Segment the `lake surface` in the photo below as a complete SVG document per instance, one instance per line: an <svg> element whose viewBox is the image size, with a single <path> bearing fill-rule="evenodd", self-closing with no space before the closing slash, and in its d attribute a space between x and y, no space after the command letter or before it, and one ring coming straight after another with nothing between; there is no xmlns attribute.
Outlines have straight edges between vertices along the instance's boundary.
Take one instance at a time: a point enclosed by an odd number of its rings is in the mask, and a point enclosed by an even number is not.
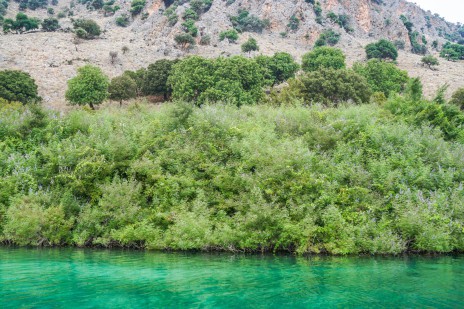
<svg viewBox="0 0 464 309"><path fill-rule="evenodd" d="M424 308L464 308L464 256L375 258L371 257L324 257L300 258L289 256L254 256L219 254L195 254L97 250L61 249L21 249L0 247L0 308L188 308L311 308L317 307Z"/></svg>

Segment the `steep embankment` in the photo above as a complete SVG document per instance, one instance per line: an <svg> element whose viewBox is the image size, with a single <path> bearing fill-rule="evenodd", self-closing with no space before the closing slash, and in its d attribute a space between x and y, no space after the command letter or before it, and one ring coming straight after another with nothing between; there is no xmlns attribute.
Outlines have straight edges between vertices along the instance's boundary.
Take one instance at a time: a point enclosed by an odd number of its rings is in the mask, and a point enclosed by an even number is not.
<svg viewBox="0 0 464 309"><path fill-rule="evenodd" d="M40 32L0 35L0 67L19 69L29 72L37 81L40 93L47 106L63 107L67 79L75 75L77 67L90 63L100 66L110 77L120 74L125 70L132 70L144 67L162 57L174 58L192 54L198 54L210 57L214 56L239 54L241 43L251 36L256 38L260 46L260 53L269 54L279 51L287 51L299 60L302 54L311 49L315 41L323 30L331 28L343 35L338 45L347 55L348 63L365 60L364 47L367 43L380 38L404 41L406 51L400 51L399 67L408 70L412 76L423 77L426 95L431 95L441 84L450 83L450 92L463 85L461 76L464 71L464 63L450 63L443 60L437 72L417 66L420 61L420 56L409 53L410 47L408 32L399 17L404 14L413 23L414 27L426 40L429 51L436 53L430 44L436 39L441 44L445 42L443 35L452 32L455 26L404 0L381 1L359 0L328 0L320 2L320 13L311 1L242 0L232 1L215 0L207 11L201 14L195 24L199 32L197 43L202 36L210 35L210 45L199 45L188 52L178 48L174 42L174 36L182 32L182 16L190 4L186 3L176 6L175 12L179 21L172 27L164 13L166 6L163 0L148 1L143 12L147 13L143 19L142 14L134 17L127 28L116 26L115 19L130 11L130 2L121 0L115 2L122 8L114 16L105 16L101 11L89 11L84 5L61 0L54 8L55 14L71 10L74 15L59 19L64 32ZM236 44L219 40L219 32L233 27L229 16L236 16L241 8L262 19L269 19L269 27L260 33L244 32ZM71 18L82 18L96 19L104 31L99 39L76 42L70 30L72 26ZM43 18L48 17L45 8L33 11L27 10L28 15ZM331 12L346 19L347 23L336 23L327 16ZM7 16L12 17L18 12L18 3L11 2ZM297 28L293 30L288 27L291 16L299 20ZM109 54L112 50L119 53L117 61L111 64ZM128 45L129 51L123 55L121 48Z"/></svg>

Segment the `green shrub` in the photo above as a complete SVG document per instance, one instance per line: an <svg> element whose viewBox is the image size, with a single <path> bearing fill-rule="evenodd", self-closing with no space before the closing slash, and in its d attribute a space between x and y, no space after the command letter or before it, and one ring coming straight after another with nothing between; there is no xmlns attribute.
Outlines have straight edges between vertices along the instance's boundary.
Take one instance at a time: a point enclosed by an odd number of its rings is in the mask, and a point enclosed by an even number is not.
<svg viewBox="0 0 464 309"><path fill-rule="evenodd" d="M455 105L461 108L461 110L464 110L464 87L462 88L460 88L453 93L451 99L450 103Z"/></svg>
<svg viewBox="0 0 464 309"><path fill-rule="evenodd" d="M195 41L194 37L189 33L184 33L182 34L176 35L174 39L176 43L176 44L180 45L182 49L192 48L194 47L196 42Z"/></svg>
<svg viewBox="0 0 464 309"><path fill-rule="evenodd" d="M16 15L16 19L15 20L11 19L8 18L3 20L3 29L4 33L9 33L7 32L13 31L17 33L21 33L39 28L40 20L36 18L30 18L25 14L20 12Z"/></svg>
<svg viewBox="0 0 464 309"><path fill-rule="evenodd" d="M408 81L408 75L406 71L401 70L392 63L384 62L378 59L372 59L365 63L355 63L353 66L353 70L357 73L365 77L373 91L377 92L381 92L388 97L391 92L398 93L402 92L405 88L406 84Z"/></svg>
<svg viewBox="0 0 464 309"><path fill-rule="evenodd" d="M38 95L37 86L34 80L28 73L20 71L14 70L4 70L0 72L0 97L8 101L18 101L24 103L32 102L36 101L40 101L41 99Z"/></svg>
<svg viewBox="0 0 464 309"><path fill-rule="evenodd" d="M219 36L220 40L221 41L222 41L227 38L229 42L234 43L238 40L238 33L236 30L232 29L227 29L229 30L222 31Z"/></svg>
<svg viewBox="0 0 464 309"><path fill-rule="evenodd" d="M144 8L146 4L146 1L144 0L132 0L131 4L131 8L130 11L132 14L133 15L137 15L141 13Z"/></svg>
<svg viewBox="0 0 464 309"><path fill-rule="evenodd" d="M117 17L115 21L117 26L123 27L127 27L130 23L130 19L128 15L126 14L122 14L121 16Z"/></svg>
<svg viewBox="0 0 464 309"><path fill-rule="evenodd" d="M242 52L247 53L254 51L259 51L259 47L257 43L256 39L252 38L249 38L246 42L241 45L241 48Z"/></svg>
<svg viewBox="0 0 464 309"><path fill-rule="evenodd" d="M394 44L384 39L382 39L377 42L368 44L365 48L366 54L368 59L376 58L379 59L387 59L396 60L398 56L398 53L396 48Z"/></svg>
<svg viewBox="0 0 464 309"><path fill-rule="evenodd" d="M302 60L302 68L305 72L316 71L324 68L341 69L345 68L345 56L343 52L339 49L328 47L317 47L312 51L303 55Z"/></svg>
<svg viewBox="0 0 464 309"><path fill-rule="evenodd" d="M87 39L92 39L99 36L101 34L101 30L99 26L95 21L87 19L76 19L78 20L74 20L73 25L77 35L82 38ZM78 32L78 28L84 30L85 34L82 35L84 36L79 36ZM82 30L81 33L83 33Z"/></svg>
<svg viewBox="0 0 464 309"><path fill-rule="evenodd" d="M322 103L329 106L336 105L343 102L351 101L358 104L368 102L372 93L369 85L364 77L351 70L327 68L325 68L310 72L300 78L303 86L302 91L304 97L307 102Z"/></svg>
<svg viewBox="0 0 464 309"><path fill-rule="evenodd" d="M41 24L43 30L48 32L52 32L58 30L60 27L58 20L59 19L53 18L46 18L48 19L44 19Z"/></svg>
<svg viewBox="0 0 464 309"><path fill-rule="evenodd" d="M201 105L208 101L213 102L221 101L239 105L253 104L257 102L262 98L263 94L262 88L265 81L260 68L255 60L237 56L229 58L220 58L209 60L196 56L187 58L174 65L172 73L169 78L169 82L172 86L174 98L190 101L194 101L196 105Z"/></svg>
<svg viewBox="0 0 464 309"><path fill-rule="evenodd" d="M40 125L29 126L41 117L32 115L31 105L13 104L0 105L0 237L3 241L20 245L66 245L162 249L217 250L255 252L279 251L303 254L321 253L334 254L396 254L414 251L449 252L464 250L463 215L463 157L462 112L455 106L425 101L412 102L409 98L394 95L385 104L345 105L332 108L318 105L273 107L266 105L203 105L201 109L181 102L159 106L140 104L121 109L110 106L94 111L75 109L64 114L46 109ZM205 58L200 70L213 64ZM29 134L17 133L27 126Z"/></svg>
<svg viewBox="0 0 464 309"><path fill-rule="evenodd" d="M422 57L421 62L425 65L427 65L430 69L434 70L433 69L432 65L433 66L439 65L439 60L431 55L427 55L427 56Z"/></svg>
<svg viewBox="0 0 464 309"><path fill-rule="evenodd" d="M336 45L339 41L340 37L340 34L336 32L331 29L330 29L321 33L319 37L316 41L315 43L315 47L319 47L327 45L332 46Z"/></svg>
<svg viewBox="0 0 464 309"><path fill-rule="evenodd" d="M249 13L248 11L240 9L238 13L240 15L230 17L231 22L235 29L239 32L255 32L260 33L269 26L269 20L266 19L262 20L255 16Z"/></svg>

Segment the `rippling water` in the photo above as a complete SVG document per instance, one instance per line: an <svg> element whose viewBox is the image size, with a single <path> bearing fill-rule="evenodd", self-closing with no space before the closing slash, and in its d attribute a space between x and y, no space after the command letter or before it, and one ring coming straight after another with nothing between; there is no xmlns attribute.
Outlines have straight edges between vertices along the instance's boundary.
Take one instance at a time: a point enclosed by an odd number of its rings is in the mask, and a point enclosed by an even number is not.
<svg viewBox="0 0 464 309"><path fill-rule="evenodd" d="M163 307L184 308L188 307L215 308L297 308L320 307L362 307L455 308L464 307L464 256L426 257L377 258L297 258L289 256L267 256L219 255L66 249L22 249L0 248L0 308L99 308L103 307L120 308L158 308Z"/></svg>

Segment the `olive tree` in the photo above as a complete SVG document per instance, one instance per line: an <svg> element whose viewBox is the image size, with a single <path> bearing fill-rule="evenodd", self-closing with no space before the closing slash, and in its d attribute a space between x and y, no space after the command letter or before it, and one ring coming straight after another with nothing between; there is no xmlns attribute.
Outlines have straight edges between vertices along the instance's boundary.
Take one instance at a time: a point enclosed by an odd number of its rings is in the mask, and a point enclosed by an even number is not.
<svg viewBox="0 0 464 309"><path fill-rule="evenodd" d="M123 100L128 100L137 96L137 85L135 81L127 75L122 75L112 79L108 87L109 99L119 101L121 107Z"/></svg>
<svg viewBox="0 0 464 309"><path fill-rule="evenodd" d="M38 95L37 86L34 80L28 73L16 70L5 70L0 72L0 97L8 101L16 101L26 103L33 101L37 101L41 99Z"/></svg>
<svg viewBox="0 0 464 309"><path fill-rule="evenodd" d="M396 60L398 56L398 52L397 49L393 43L387 40L383 39L382 39L377 42L369 44L365 47L365 50L367 58L370 59L375 58L385 60L383 59L387 59Z"/></svg>
<svg viewBox="0 0 464 309"><path fill-rule="evenodd" d="M178 61L174 60L163 59L157 61L154 63L149 65L145 73L144 78L143 84L142 91L144 95L162 95L166 101L170 95L172 91L171 87L168 83L168 79L172 70L172 66Z"/></svg>
<svg viewBox="0 0 464 309"><path fill-rule="evenodd" d="M301 92L307 102L311 102L322 103L326 105L337 105L342 102L351 101L355 103L365 103L369 101L372 92L369 85L364 77L351 70L343 69L324 68L317 71L310 72L300 78L302 86Z"/></svg>
<svg viewBox="0 0 464 309"><path fill-rule="evenodd" d="M68 88L65 95L66 99L73 105L84 105L88 104L93 110L95 105L99 105L107 98L108 94L109 79L102 71L100 68L90 65L86 65L78 69L78 75L68 80Z"/></svg>
<svg viewBox="0 0 464 309"><path fill-rule="evenodd" d="M315 71L324 68L341 69L345 68L345 56L343 52L339 49L331 47L322 46L316 48L312 51L303 55L302 60L302 69L306 72Z"/></svg>

